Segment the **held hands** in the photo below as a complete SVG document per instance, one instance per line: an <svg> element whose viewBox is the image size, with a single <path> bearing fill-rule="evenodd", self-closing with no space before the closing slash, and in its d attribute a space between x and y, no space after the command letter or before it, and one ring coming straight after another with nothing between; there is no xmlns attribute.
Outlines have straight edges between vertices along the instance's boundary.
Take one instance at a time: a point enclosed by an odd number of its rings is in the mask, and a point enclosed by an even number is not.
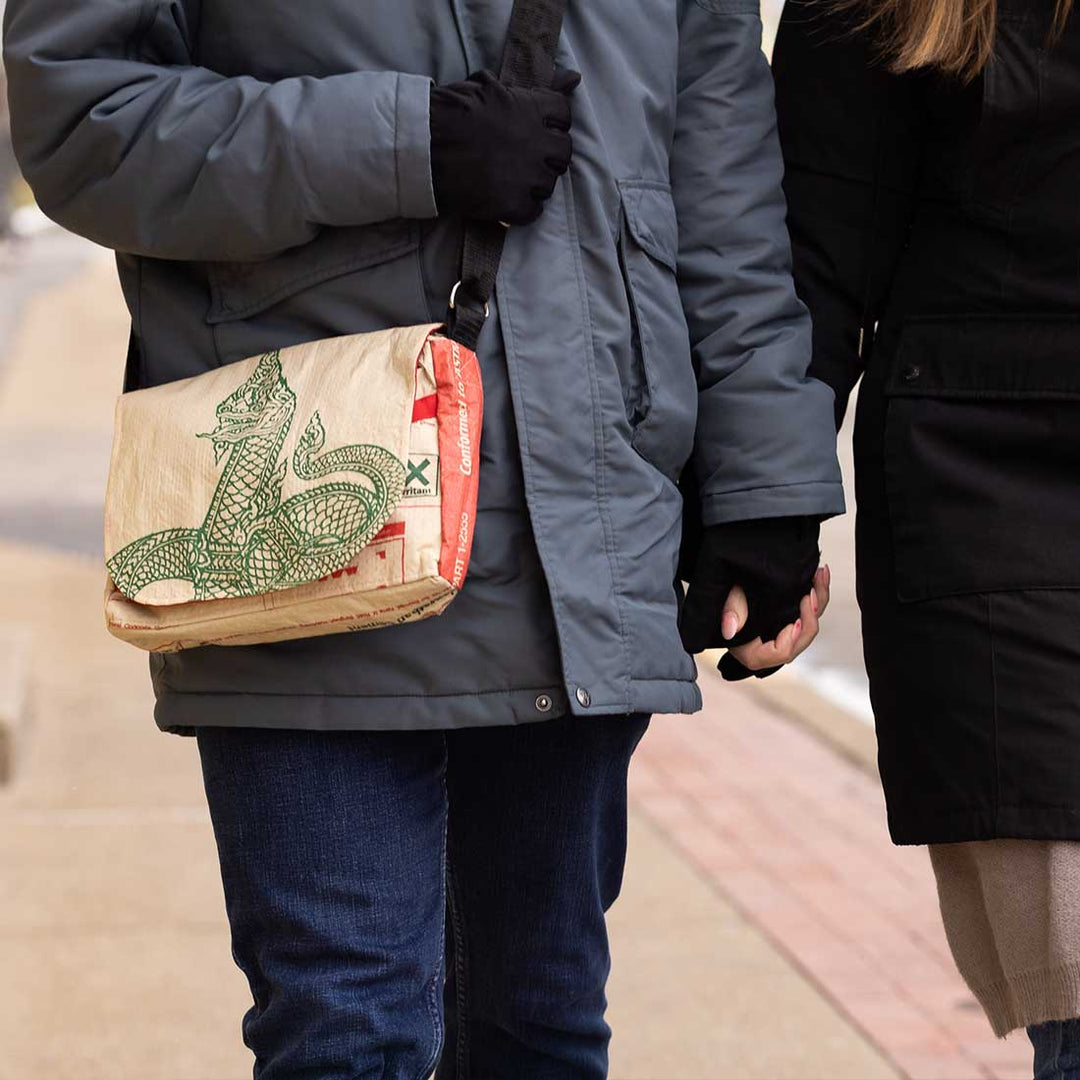
<svg viewBox="0 0 1080 1080"><path fill-rule="evenodd" d="M750 676L767 677L802 653L817 636L820 617L828 605L831 576L828 568L819 568L818 519L797 517L753 520L705 528L689 580L689 589L679 622L684 645L691 654L710 648L728 648L719 668L725 679L736 681Z"/></svg>
<svg viewBox="0 0 1080 1080"><path fill-rule="evenodd" d="M477 72L464 81L431 89L430 113L432 173L437 207L441 214L455 213L473 219L523 226L538 219L557 182L569 167L573 150L570 132L572 120L570 96L582 78L577 72L558 69L550 90L505 87L490 71Z"/></svg>
<svg viewBox="0 0 1080 1080"><path fill-rule="evenodd" d="M811 591L800 601L799 616L795 623L787 625L772 641L763 641L761 635L748 644L732 647L721 661L720 669L725 679L735 681L747 678L752 674L759 678L766 678L801 655L814 641L819 631L819 621L829 602L831 571L825 566L819 568L815 574ZM748 614L747 594L737 585L729 594L722 619L725 632L731 628L733 638L745 625Z"/></svg>

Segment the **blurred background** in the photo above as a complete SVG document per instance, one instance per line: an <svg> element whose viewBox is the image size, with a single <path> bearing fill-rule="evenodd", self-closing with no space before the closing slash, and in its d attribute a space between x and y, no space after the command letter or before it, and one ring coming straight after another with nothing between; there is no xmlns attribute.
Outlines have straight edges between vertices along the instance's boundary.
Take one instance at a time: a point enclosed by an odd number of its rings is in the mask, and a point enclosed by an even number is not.
<svg viewBox="0 0 1080 1080"><path fill-rule="evenodd" d="M120 387L129 326L108 252L56 229L37 211L13 164L0 83L0 1080L241 1080L252 1071L238 1031L248 992L231 959L215 852L193 743L155 732L145 656L111 639L102 628L101 510L115 396ZM655 720L632 772L631 847L624 894L611 916L614 968L611 986L612 1080L875 1080L981 1080L1030 1077L1030 1051L1023 1037L997 1042L955 972L942 934L926 852L890 847L875 771L873 734L860 653L849 516L826 526L824 550L833 571L834 597L820 642L793 667L768 682L730 686L702 659L703 714ZM766 0L765 20L771 34L780 5ZM840 443L850 489L849 433Z"/></svg>

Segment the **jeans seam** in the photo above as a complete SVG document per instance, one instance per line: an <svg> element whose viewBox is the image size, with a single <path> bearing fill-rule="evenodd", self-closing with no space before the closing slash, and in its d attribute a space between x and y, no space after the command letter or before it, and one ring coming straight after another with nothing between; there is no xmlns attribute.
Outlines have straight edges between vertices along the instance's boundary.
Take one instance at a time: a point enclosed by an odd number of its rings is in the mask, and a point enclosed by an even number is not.
<svg viewBox="0 0 1080 1080"><path fill-rule="evenodd" d="M443 1049L445 1033L440 1007L445 961L447 838L449 823L449 807L447 781L448 748L444 734L443 741L444 748L441 780L443 792L444 824L441 857L441 900L440 907L442 911L439 936L440 948L436 970L429 982L425 996L432 1024L433 1036L432 1051L427 1061L413 1080L427 1080L437 1065Z"/></svg>
<svg viewBox="0 0 1080 1080"><path fill-rule="evenodd" d="M451 840L450 862L447 875L451 929L454 936L454 957L456 988L456 1029L455 1036L456 1058L455 1062L456 1080L469 1080L469 1036L468 1009L469 1005L468 986L468 963L464 917L460 907L460 889L456 886L457 880L453 859Z"/></svg>

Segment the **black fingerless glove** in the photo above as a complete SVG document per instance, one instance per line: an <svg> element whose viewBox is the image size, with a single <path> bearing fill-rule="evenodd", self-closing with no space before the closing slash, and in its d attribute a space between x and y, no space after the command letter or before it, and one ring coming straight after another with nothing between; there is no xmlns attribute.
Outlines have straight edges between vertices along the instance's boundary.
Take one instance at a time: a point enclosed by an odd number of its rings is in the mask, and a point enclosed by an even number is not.
<svg viewBox="0 0 1080 1080"><path fill-rule="evenodd" d="M440 214L458 214L471 219L522 225L537 220L559 177L568 170L572 156L570 95L580 82L579 73L559 69L551 89L526 89L506 87L489 71L480 71L462 82L432 88L430 104L431 158L436 205Z"/></svg>
<svg viewBox="0 0 1080 1080"><path fill-rule="evenodd" d="M811 517L787 517L744 521L704 528L689 577L689 589L680 614L680 630L684 646L692 655L710 648L729 648L760 639L771 642L787 626L798 620L801 601L810 593L819 563L819 519ZM722 615L729 592L738 584L746 593L749 611L747 623L735 637L725 641L722 631ZM719 666L724 678L733 681L749 677L750 673L729 651ZM779 669L775 668L755 673L762 679Z"/></svg>

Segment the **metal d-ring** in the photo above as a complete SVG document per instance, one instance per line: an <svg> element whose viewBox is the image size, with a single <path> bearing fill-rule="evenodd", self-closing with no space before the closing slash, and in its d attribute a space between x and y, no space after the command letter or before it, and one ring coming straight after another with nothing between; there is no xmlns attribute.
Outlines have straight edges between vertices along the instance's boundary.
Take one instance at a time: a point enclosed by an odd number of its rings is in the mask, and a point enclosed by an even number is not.
<svg viewBox="0 0 1080 1080"><path fill-rule="evenodd" d="M456 310L456 297L459 289L462 284L460 279L453 287L450 295L449 306L451 310ZM489 316L490 311L488 301L483 304L483 311L485 319Z"/></svg>

